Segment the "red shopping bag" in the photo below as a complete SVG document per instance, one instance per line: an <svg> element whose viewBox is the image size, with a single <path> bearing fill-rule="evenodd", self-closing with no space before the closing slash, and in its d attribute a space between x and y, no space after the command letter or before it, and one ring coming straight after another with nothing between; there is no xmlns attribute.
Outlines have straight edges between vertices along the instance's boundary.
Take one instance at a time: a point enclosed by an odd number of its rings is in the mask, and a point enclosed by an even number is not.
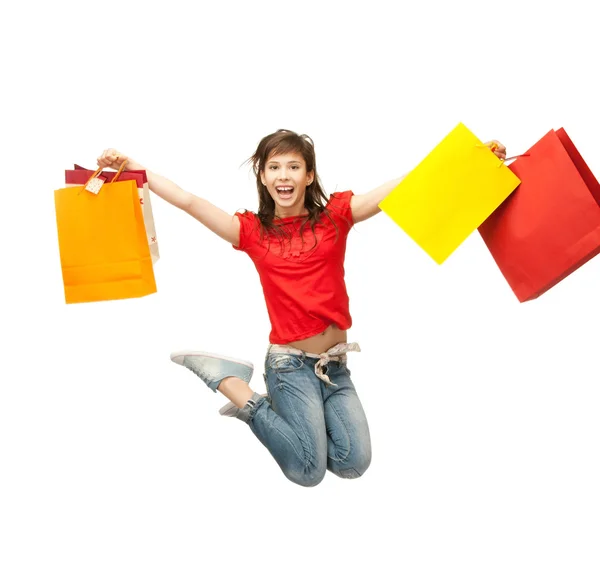
<svg viewBox="0 0 600 583"><path fill-rule="evenodd" d="M520 178L521 183L512 194L478 229L480 234L502 273L520 302L537 298L564 279L600 252L600 184L563 128L548 132L522 156L510 164L510 168Z"/></svg>

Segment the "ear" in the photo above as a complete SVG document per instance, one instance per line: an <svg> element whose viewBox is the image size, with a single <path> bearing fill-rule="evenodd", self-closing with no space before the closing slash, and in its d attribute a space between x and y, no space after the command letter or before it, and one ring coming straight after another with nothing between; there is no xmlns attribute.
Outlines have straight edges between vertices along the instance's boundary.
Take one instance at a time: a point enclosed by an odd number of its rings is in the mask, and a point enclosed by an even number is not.
<svg viewBox="0 0 600 583"><path fill-rule="evenodd" d="M260 174L260 178L263 185L266 186L265 175L264 171L261 171Z"/></svg>
<svg viewBox="0 0 600 583"><path fill-rule="evenodd" d="M307 186L313 183L314 179L314 171L311 171L307 173Z"/></svg>

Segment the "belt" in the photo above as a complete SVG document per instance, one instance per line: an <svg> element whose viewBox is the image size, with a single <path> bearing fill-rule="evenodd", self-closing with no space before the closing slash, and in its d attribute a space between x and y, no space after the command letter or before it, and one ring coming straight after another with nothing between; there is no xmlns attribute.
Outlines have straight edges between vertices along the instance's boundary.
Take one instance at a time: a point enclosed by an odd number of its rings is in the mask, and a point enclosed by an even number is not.
<svg viewBox="0 0 600 583"><path fill-rule="evenodd" d="M317 359L314 369L316 376L322 380L327 384L333 386L338 386L332 382L323 369L329 361L344 362L347 360L346 353L353 351L356 352L361 352L359 344L355 342L350 343L338 343L325 352L318 354L306 352L286 345L270 344L268 349L268 353L294 354L295 355Z"/></svg>

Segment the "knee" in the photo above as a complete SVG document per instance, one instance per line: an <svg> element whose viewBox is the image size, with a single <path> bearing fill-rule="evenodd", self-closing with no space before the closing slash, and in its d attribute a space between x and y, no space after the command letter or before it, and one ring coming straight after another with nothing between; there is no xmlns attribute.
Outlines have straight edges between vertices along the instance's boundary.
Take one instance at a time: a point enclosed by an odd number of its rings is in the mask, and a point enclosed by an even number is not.
<svg viewBox="0 0 600 583"><path fill-rule="evenodd" d="M327 470L319 468L313 467L311 468L305 468L304 471L285 471L284 474L289 480L298 485L309 488L316 486L321 483Z"/></svg>
<svg viewBox="0 0 600 583"><path fill-rule="evenodd" d="M340 477L346 479L355 479L364 475L364 474L370 466L371 462L371 450L365 450L358 455L355 455L348 459L342 464L337 464L334 470L332 467L333 472Z"/></svg>

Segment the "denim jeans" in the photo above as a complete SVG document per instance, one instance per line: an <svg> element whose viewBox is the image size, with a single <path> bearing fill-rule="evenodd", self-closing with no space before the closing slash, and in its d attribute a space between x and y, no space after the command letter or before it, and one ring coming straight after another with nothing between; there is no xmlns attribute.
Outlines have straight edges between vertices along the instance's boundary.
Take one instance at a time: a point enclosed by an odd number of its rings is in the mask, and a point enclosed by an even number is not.
<svg viewBox="0 0 600 583"><path fill-rule="evenodd" d="M369 467L371 459L371 443L367 420L354 386L344 357L340 362L329 362L326 366L326 372L334 385L329 385L317 377L314 369L318 359L303 355L268 353L265 360L265 380L268 392L268 398L261 397L251 410L247 421L252 431L270 452L287 478L297 484L308 487L320 484L327 470L343 478L355 478L361 476Z"/></svg>

